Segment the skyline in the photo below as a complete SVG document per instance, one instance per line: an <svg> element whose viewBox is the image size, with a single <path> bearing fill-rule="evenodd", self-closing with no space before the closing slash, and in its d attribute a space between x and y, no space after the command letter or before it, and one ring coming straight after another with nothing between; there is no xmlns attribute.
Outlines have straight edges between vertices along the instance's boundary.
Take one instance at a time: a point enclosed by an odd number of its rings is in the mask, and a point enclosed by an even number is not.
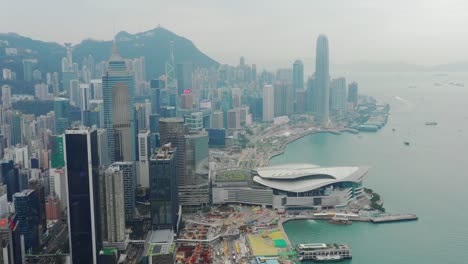
<svg viewBox="0 0 468 264"><path fill-rule="evenodd" d="M468 56L468 39L461 36L468 21L463 12L464 4L468 9L468 3L454 0L442 3L435 1L414 1L407 3L399 0L388 3L364 0L350 3L337 0L311 3L304 1L285 4L278 1L271 1L267 4L263 1L227 3L221 3L210 0L193 3L185 3L178 1L167 3L144 1L138 5L131 3L101 1L97 3L86 1L78 3L62 3L56 0L50 0L51 6L32 2L27 9L16 3L9 4L9 12L0 18L0 33L14 32L35 39L60 43L69 42L76 44L87 38L109 40L120 31L126 31L132 34L153 29L159 25L193 41L200 50L222 64L238 65L239 56L244 56L247 63L255 63L261 68L290 67L295 59L302 59L306 65L313 60L316 36L326 34L330 41L330 48L334 54L330 58L330 64L345 64L361 62L404 62L421 65L434 65L466 60ZM35 28L23 22L34 18ZM80 19L74 14L84 14ZM414 19L414 14L418 14L418 20ZM288 48L284 48L286 40Z"/></svg>

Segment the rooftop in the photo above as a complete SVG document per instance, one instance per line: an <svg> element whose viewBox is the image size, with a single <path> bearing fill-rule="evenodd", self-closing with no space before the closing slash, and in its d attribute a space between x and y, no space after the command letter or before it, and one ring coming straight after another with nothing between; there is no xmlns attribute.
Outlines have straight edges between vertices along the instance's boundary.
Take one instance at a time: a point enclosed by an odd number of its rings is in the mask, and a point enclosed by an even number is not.
<svg viewBox="0 0 468 264"><path fill-rule="evenodd" d="M308 244L298 244L297 247L300 250L310 250L314 251L314 250L333 249L349 249L349 246L345 244L334 244L316 243L310 243Z"/></svg>
<svg viewBox="0 0 468 264"><path fill-rule="evenodd" d="M173 117L171 118L160 118L159 120L160 122L173 123L182 123L184 122L183 118L179 118Z"/></svg>
<svg viewBox="0 0 468 264"><path fill-rule="evenodd" d="M256 169L257 175L252 179L259 184L272 188L292 192L304 192L319 188L331 184L341 182L360 182L367 173L369 168L365 167L322 167L312 164L284 164L286 165L281 165L259 168Z"/></svg>
<svg viewBox="0 0 468 264"><path fill-rule="evenodd" d="M99 254L102 255L117 255L118 251L117 248L104 248L100 250Z"/></svg>
<svg viewBox="0 0 468 264"><path fill-rule="evenodd" d="M151 160L155 160L170 159L172 158L172 156L176 150L176 147L171 144L173 143L168 143L155 150L151 157Z"/></svg>
<svg viewBox="0 0 468 264"><path fill-rule="evenodd" d="M13 197L26 197L28 196L33 192L35 191L32 189L25 189L25 190L13 194Z"/></svg>
<svg viewBox="0 0 468 264"><path fill-rule="evenodd" d="M278 264L281 262L279 262L277 257L256 257L256 260L258 264Z"/></svg>

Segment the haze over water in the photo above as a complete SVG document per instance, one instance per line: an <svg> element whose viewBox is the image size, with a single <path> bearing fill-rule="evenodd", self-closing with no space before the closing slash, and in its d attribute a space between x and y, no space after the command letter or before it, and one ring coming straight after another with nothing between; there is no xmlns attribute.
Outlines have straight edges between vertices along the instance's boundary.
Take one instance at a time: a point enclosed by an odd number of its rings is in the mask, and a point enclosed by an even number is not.
<svg viewBox="0 0 468 264"><path fill-rule="evenodd" d="M419 221L376 225L367 223L355 223L351 226L338 226L310 220L289 222L284 225L292 243L331 242L350 244L353 252L353 259L348 263L369 264L422 263L426 264L453 263L467 263L468 255L468 173L466 169L468 162L468 74L450 73L446 76L420 72L418 73L342 73L350 81L355 80L359 83L360 93L373 96L392 105L388 125L377 133L344 134L340 135L324 134L311 135L288 145L284 154L273 159L270 164L278 164L296 162L306 162L326 166L355 165L367 165L371 167L363 186L372 189L383 196L387 211L415 213L419 216ZM465 82L465 87L447 85L434 87L435 82ZM438 126L425 126L426 121L438 121ZM404 146L403 141L409 141L411 146Z"/></svg>

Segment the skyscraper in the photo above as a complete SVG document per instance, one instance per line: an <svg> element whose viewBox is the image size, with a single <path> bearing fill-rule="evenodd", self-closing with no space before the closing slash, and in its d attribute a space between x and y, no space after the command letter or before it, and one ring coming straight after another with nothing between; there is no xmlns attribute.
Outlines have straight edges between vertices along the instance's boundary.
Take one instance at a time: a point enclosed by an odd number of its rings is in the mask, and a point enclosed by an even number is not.
<svg viewBox="0 0 468 264"><path fill-rule="evenodd" d="M296 96L297 100L296 101L296 105L295 112L298 113L303 113L307 111L307 91L305 90L300 90L296 92Z"/></svg>
<svg viewBox="0 0 468 264"><path fill-rule="evenodd" d="M124 200L125 220L133 220L135 215L135 201L136 179L136 170L134 162L113 162L112 166L121 171L123 175L123 192Z"/></svg>
<svg viewBox="0 0 468 264"><path fill-rule="evenodd" d="M201 112L193 112L188 115L185 116L185 123L187 126L189 130L199 130L203 129L203 113Z"/></svg>
<svg viewBox="0 0 468 264"><path fill-rule="evenodd" d="M150 130L141 130L138 135L138 153L139 157L138 162L138 177L137 182L141 187L148 188L149 186L149 160L151 152L150 135Z"/></svg>
<svg viewBox="0 0 468 264"><path fill-rule="evenodd" d="M3 184L7 186L7 199L10 203L12 200L13 194L19 191L19 180L14 170L14 164L13 160L4 160L0 161L0 167L1 176L3 183Z"/></svg>
<svg viewBox="0 0 468 264"><path fill-rule="evenodd" d="M347 99L346 92L346 82L345 78L341 77L332 80L330 86L330 110L334 112L341 112L345 110L346 108Z"/></svg>
<svg viewBox="0 0 468 264"><path fill-rule="evenodd" d="M245 67L245 59L242 55L240 58L240 62L239 66L241 67Z"/></svg>
<svg viewBox="0 0 468 264"><path fill-rule="evenodd" d="M15 193L13 197L15 208L15 212L17 217L20 222L20 234L24 236L24 243L25 251L31 253L35 250L38 250L40 247L40 233L39 229L40 221L40 202L37 195L34 194L35 190L30 189L26 189L22 191Z"/></svg>
<svg viewBox="0 0 468 264"><path fill-rule="evenodd" d="M102 88L102 79L94 79L90 80L90 87L91 91L92 99L99 100L101 100L103 95L101 94L103 93Z"/></svg>
<svg viewBox="0 0 468 264"><path fill-rule="evenodd" d="M150 85L151 83L150 94L150 99L151 105L152 111L151 109L151 114L155 114L160 113L161 101L161 89L163 88L164 84L162 80L158 79L153 79L155 80L151 80Z"/></svg>
<svg viewBox="0 0 468 264"><path fill-rule="evenodd" d="M150 126L149 124L150 131L152 134L159 133L159 121L160 115L158 114L151 114L149 119Z"/></svg>
<svg viewBox="0 0 468 264"><path fill-rule="evenodd" d="M263 88L263 121L268 122L272 122L274 119L274 89L272 85L265 85Z"/></svg>
<svg viewBox="0 0 468 264"><path fill-rule="evenodd" d="M36 66L37 62L37 60L33 59L27 59L23 60L23 69L24 79L22 79L29 82L33 81L33 72Z"/></svg>
<svg viewBox="0 0 468 264"><path fill-rule="evenodd" d="M105 201L105 207L101 215L106 219L105 224L105 229L104 240L113 243L125 241L125 223L124 190L124 185L123 172L120 167L111 165L104 173L104 183L102 197Z"/></svg>
<svg viewBox="0 0 468 264"><path fill-rule="evenodd" d="M46 199L45 187L43 183L34 178L29 180L29 189L33 190L33 195L36 196L37 202L38 203L34 206L37 206L37 211L39 222L38 228L39 234L39 241L42 246L43 242L43 238L47 231L47 224L46 209L45 205Z"/></svg>
<svg viewBox="0 0 468 264"><path fill-rule="evenodd" d="M179 185L183 185L185 181L184 177L185 159L185 140L184 136L186 132L186 128L184 124L184 120L180 118L160 118L160 142L161 146L168 143L172 143L173 146L177 148L177 155L176 159L177 165L177 179Z"/></svg>
<svg viewBox="0 0 468 264"><path fill-rule="evenodd" d="M119 54L114 43L112 54L108 62L106 74L102 78L104 109L104 126L108 132L108 137L109 159L112 161L135 161L135 139L136 139L134 107L134 83L132 74L127 68L125 60Z"/></svg>
<svg viewBox="0 0 468 264"><path fill-rule="evenodd" d="M57 134L61 134L62 133L68 128L69 124L69 111L70 103L69 99L65 98L57 97L55 98L54 99L54 107L55 127L55 131L53 131Z"/></svg>
<svg viewBox="0 0 468 264"><path fill-rule="evenodd" d="M11 145L14 146L18 144L21 144L22 140L22 125L21 127L22 113L16 110L12 112L11 134Z"/></svg>
<svg viewBox="0 0 468 264"><path fill-rule="evenodd" d="M238 108L236 108L228 110L227 115L227 128L230 129L239 129L240 127L240 113Z"/></svg>
<svg viewBox="0 0 468 264"><path fill-rule="evenodd" d="M11 108L12 106L11 94L11 90L10 86L6 85L3 85L2 88L2 106L6 109Z"/></svg>
<svg viewBox="0 0 468 264"><path fill-rule="evenodd" d="M98 155L99 161L99 165L105 167L107 167L110 163L108 155L109 155L107 146L108 142L108 135L106 130L104 129L98 129L97 132Z"/></svg>
<svg viewBox="0 0 468 264"><path fill-rule="evenodd" d="M89 110L89 102L91 98L91 91L90 84L86 84L80 84L79 87L80 104L82 112L83 111L86 110Z"/></svg>
<svg viewBox="0 0 468 264"><path fill-rule="evenodd" d="M293 90L291 84L292 83L283 82L279 82L274 85L274 112L275 117L280 116L288 116L292 114L293 112L293 103L294 105Z"/></svg>
<svg viewBox="0 0 468 264"><path fill-rule="evenodd" d="M35 92L35 97L39 99L40 100L47 100L49 99L48 86L49 85L45 84L41 83L42 84L35 84L34 88Z"/></svg>
<svg viewBox="0 0 468 264"><path fill-rule="evenodd" d="M317 104L317 113L321 119L323 124L327 124L329 121L329 53L328 40L325 35L320 35L317 40L316 55L316 64L315 79L315 83L317 94L316 102Z"/></svg>
<svg viewBox="0 0 468 264"><path fill-rule="evenodd" d="M215 111L212 115L212 117L213 119L211 128L219 129L223 129L224 127L224 116L222 111Z"/></svg>
<svg viewBox="0 0 468 264"><path fill-rule="evenodd" d="M293 65L293 84L292 86L295 98L295 101L297 101L296 96L298 91L304 89L304 66L302 61L300 60L296 60Z"/></svg>
<svg viewBox="0 0 468 264"><path fill-rule="evenodd" d="M353 82L348 85L348 102L353 103L354 107L357 104L358 100L358 84L357 82Z"/></svg>
<svg viewBox="0 0 468 264"><path fill-rule="evenodd" d="M0 216L0 235L1 239L0 260L4 263L22 263L22 253L21 245L20 228L19 220L13 215L5 214Z"/></svg>
<svg viewBox="0 0 468 264"><path fill-rule="evenodd" d="M194 96L192 93L186 92L187 93L182 93L179 98L180 98L180 108L183 109L192 109L193 107Z"/></svg>
<svg viewBox="0 0 468 264"><path fill-rule="evenodd" d="M184 93L185 90L192 90L192 76L193 68L192 63L181 63L177 64L177 80L178 94L179 96Z"/></svg>
<svg viewBox="0 0 468 264"><path fill-rule="evenodd" d="M49 139L50 145L50 149L51 153L50 154L51 168L63 168L65 164L64 157L64 149L63 145L64 145L63 135L51 135Z"/></svg>
<svg viewBox="0 0 468 264"><path fill-rule="evenodd" d="M99 184L97 136L97 130L82 129L68 130L65 131L65 157L67 170L66 179L68 192L68 221L69 239L71 260L73 264L84 263L97 263L97 255L102 243L100 224L99 195Z"/></svg>
<svg viewBox="0 0 468 264"><path fill-rule="evenodd" d="M156 150L150 160L150 195L151 217L151 225L153 230L158 229L171 229L176 230L178 223L178 216L179 208L178 195L177 172L179 168L183 171L181 167L177 166L177 155L178 149L170 143L169 143Z"/></svg>
<svg viewBox="0 0 468 264"><path fill-rule="evenodd" d="M210 191L209 186L209 180L207 166L208 168L208 133L204 131L194 131L185 135L185 161L184 176L185 174L184 184L178 186L179 198L179 204L185 208L190 207L199 207L208 204Z"/></svg>

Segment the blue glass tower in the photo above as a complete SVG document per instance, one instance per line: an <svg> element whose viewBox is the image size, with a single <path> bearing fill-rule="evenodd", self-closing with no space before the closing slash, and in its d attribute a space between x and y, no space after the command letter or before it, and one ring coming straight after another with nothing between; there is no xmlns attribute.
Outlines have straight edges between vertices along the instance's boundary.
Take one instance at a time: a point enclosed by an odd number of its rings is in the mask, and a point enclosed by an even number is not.
<svg viewBox="0 0 468 264"><path fill-rule="evenodd" d="M18 219L20 223L20 234L24 236L25 251L32 253L40 248L40 243L39 234L40 214L40 206L38 196L34 194L35 190L30 189L26 189L13 195L14 202L15 206L15 211Z"/></svg>
<svg viewBox="0 0 468 264"><path fill-rule="evenodd" d="M149 170L150 174L150 195L151 217L151 225L153 230L160 229L170 229L177 230L179 209L177 174L178 169L177 164L177 153L178 149L170 143L168 143L161 148L156 150L150 160L150 166Z"/></svg>
<svg viewBox="0 0 468 264"><path fill-rule="evenodd" d="M104 127L108 132L108 141L109 157L111 162L118 161L135 161L135 145L136 137L134 107L134 78L132 72L128 70L125 60L119 54L114 43L112 54L108 62L106 74L102 77L104 116Z"/></svg>

